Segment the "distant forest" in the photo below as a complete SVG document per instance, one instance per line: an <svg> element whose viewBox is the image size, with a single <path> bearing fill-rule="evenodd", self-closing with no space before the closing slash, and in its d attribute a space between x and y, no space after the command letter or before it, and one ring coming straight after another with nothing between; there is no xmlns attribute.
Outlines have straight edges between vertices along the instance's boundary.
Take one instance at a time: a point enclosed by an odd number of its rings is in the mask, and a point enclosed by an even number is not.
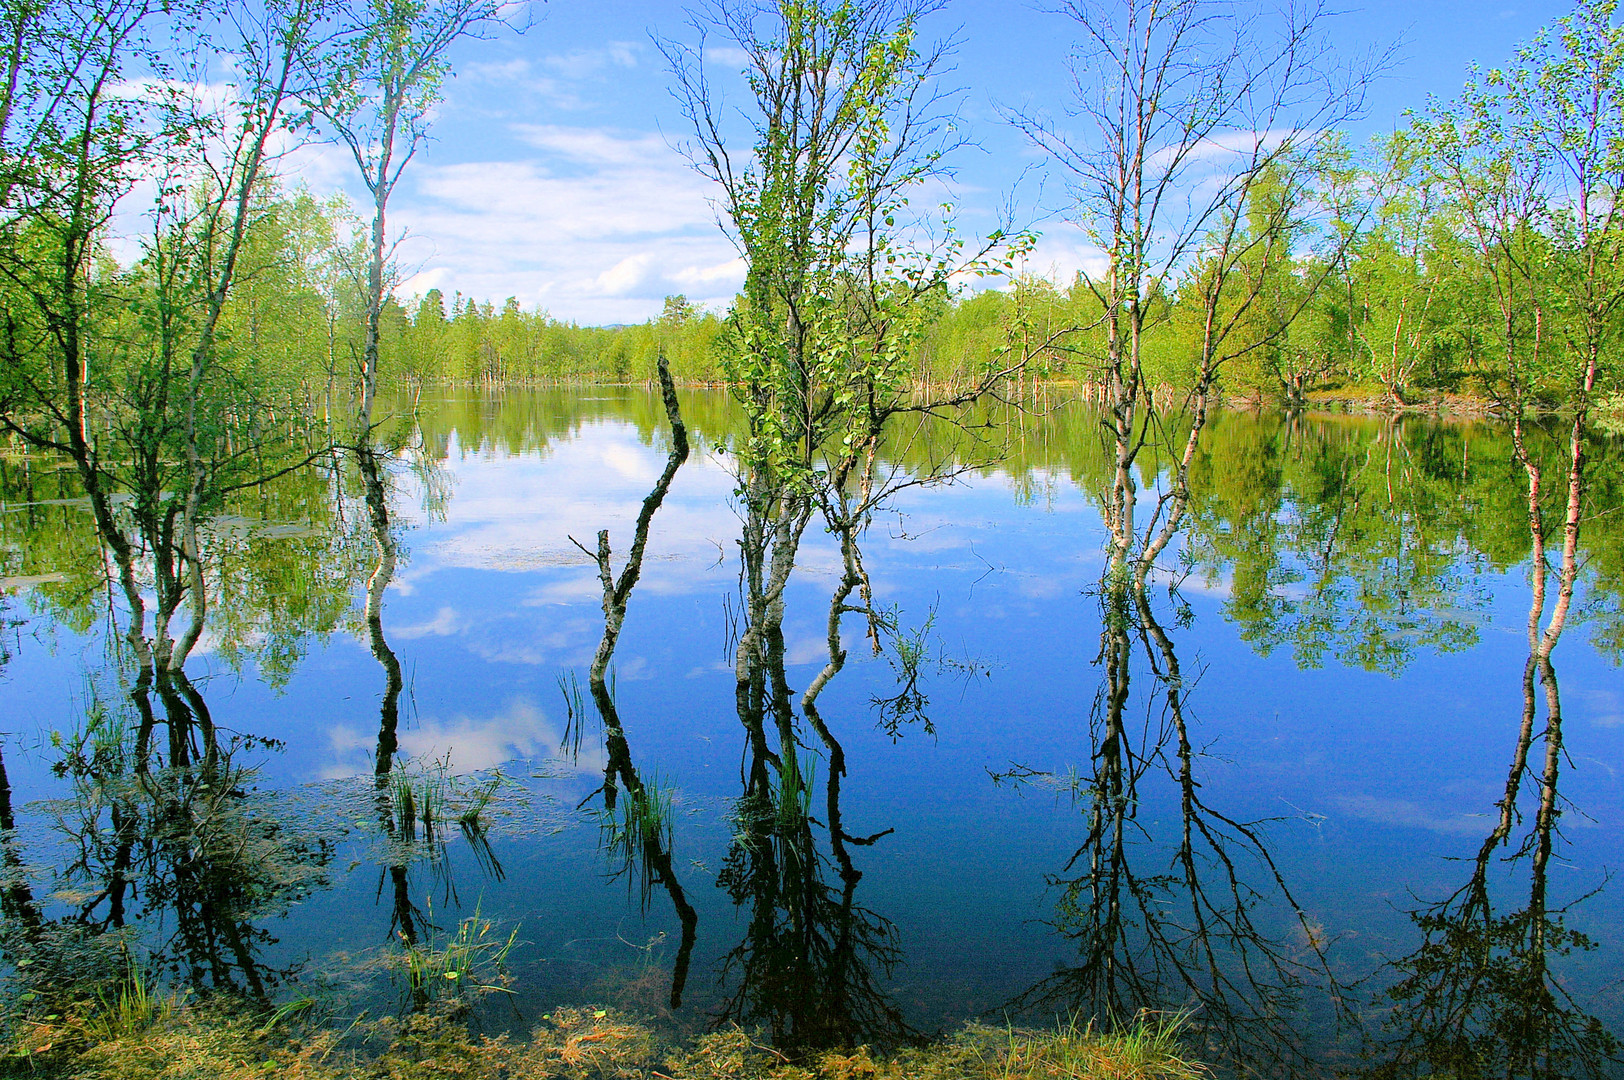
<svg viewBox="0 0 1624 1080"><path fill-rule="evenodd" d="M1222 367L1217 384L1228 397L1260 404L1300 402L1323 390L1400 406L1449 394L1489 401L1504 387L1504 334L1496 298L1501 282L1476 242L1469 193L1451 191L1420 152L1414 132L1402 132L1369 149L1367 167L1348 149L1306 189L1291 193L1302 205L1283 232L1278 226L1285 183L1255 185L1251 198L1246 224L1260 239L1241 271L1257 280L1238 319L1252 324L1240 338L1261 343ZM481 385L559 380L653 382L657 355L665 354L679 381L725 383L727 313L700 309L680 295L667 297L662 314L643 323L608 327L581 326L507 299L500 303L434 290L404 303L387 296L381 315L382 373L390 380ZM274 348L289 367L315 376L359 356L366 328L363 292L344 269L359 260L342 238L365 235L346 201L270 191L255 228L262 268L240 284L225 321L228 334L256 351ZM1106 332L1101 303L1082 275L1069 282L1016 272L993 288L936 294L908 367L919 382L965 384L1009 355L1023 355L1022 378L1088 383L1096 380ZM1557 219L1520 235L1518 257L1539 270L1526 280L1528 316L1519 343L1534 359L1530 403L1560 404L1578 354L1585 311L1572 291L1584 276L1585 250L1564 241L1572 225ZM1189 386L1200 358L1211 267L1197 261L1164 289L1148 294L1144 368L1153 386ZM1359 204L1334 217L1321 212L1329 200L1358 194ZM1607 347L1616 348L1622 321L1617 309L1608 313ZM1617 377L1604 369L1603 397L1620 390Z"/></svg>

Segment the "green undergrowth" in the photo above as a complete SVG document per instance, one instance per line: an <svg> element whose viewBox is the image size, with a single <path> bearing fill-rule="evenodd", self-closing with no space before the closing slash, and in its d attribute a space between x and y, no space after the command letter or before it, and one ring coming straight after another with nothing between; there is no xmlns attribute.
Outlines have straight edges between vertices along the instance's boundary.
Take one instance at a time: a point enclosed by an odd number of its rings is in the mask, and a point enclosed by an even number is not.
<svg viewBox="0 0 1624 1080"><path fill-rule="evenodd" d="M1615 435L1624 435L1624 394L1614 394L1598 402L1595 412L1596 425L1601 429Z"/></svg>
<svg viewBox="0 0 1624 1080"><path fill-rule="evenodd" d="M973 1026L928 1047L878 1055L865 1047L792 1057L736 1027L673 1044L638 1020L608 1009L560 1009L549 1014L527 1038L479 1035L450 1011L340 1025L302 1024L297 1015L245 1018L206 1004L149 1001L139 1007L125 1001L111 1023L96 1005L82 1014L37 1019L12 1035L0 1075L61 1080L225 1080L271 1076L288 1080L817 1080L1194 1080L1206 1071L1183 1056L1178 1021L1146 1016L1114 1034L1071 1023L1047 1031Z"/></svg>

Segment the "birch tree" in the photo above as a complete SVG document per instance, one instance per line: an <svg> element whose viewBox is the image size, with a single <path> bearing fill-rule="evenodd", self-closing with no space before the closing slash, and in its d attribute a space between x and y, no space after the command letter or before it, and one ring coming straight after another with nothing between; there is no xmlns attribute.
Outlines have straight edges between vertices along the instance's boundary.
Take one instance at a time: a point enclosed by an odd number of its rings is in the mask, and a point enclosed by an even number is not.
<svg viewBox="0 0 1624 1080"><path fill-rule="evenodd" d="M264 205L263 190L278 139L298 122L289 112L299 73L319 65L321 8L312 0L273 0L254 11L217 6L173 14L155 6L122 3L55 6L17 80L10 108L12 146L27 145L32 156L9 173L0 266L5 288L5 372L0 411L8 430L36 449L61 454L77 473L126 609L126 636L138 663L137 695L156 682L160 692L185 692L184 663L201 634L208 605L201 532L231 494L289 470L276 456L283 432L265 425L264 402L222 364L221 318L237 279L244 243ZM119 215L144 182L155 185L148 238L118 236ZM127 272L110 259L109 244L120 237L141 253ZM232 76L216 81L208 58L217 50L233 57ZM156 49L146 38L164 36L195 47ZM184 601L191 616L177 635L170 625ZM184 759L183 732L171 729L171 754Z"/></svg>
<svg viewBox="0 0 1624 1080"><path fill-rule="evenodd" d="M367 439L373 424L378 381L380 321L386 299L395 282L394 252L399 238L391 239L387 221L389 205L406 170L429 139L429 129L450 70L449 51L459 40L482 33L499 20L500 0L357 0L344 16L343 47L331 72L326 74L310 104L321 115L334 138L349 152L371 200L371 220L363 272L364 332L359 367L357 440Z"/></svg>
<svg viewBox="0 0 1624 1080"><path fill-rule="evenodd" d="M1188 466L1201 436L1222 366L1263 343L1233 340L1231 333L1260 293L1259 283L1242 272L1246 259L1303 208L1308 167L1335 144L1334 128L1361 111L1366 86L1381 57L1345 65L1333 60L1324 30L1332 12L1324 3L1292 4L1274 17L1256 5L1212 5L1193 0L1065 0L1056 7L1078 35L1070 65L1073 98L1065 118L1015 112L1009 117L1068 178L1066 217L1102 253L1102 267L1081 277L1100 308L1103 343L1094 374L1103 387L1118 467L1104 506L1114 559L1143 576L1177 529L1187 500ZM1202 263L1204 328L1185 394L1194 418L1182 447L1170 447L1176 465L1147 522L1135 522L1138 453L1162 426L1144 367L1146 334L1163 315L1150 298L1170 294L1179 275ZM1246 228L1249 200L1262 180L1272 175L1295 194L1278 202L1282 220L1262 230Z"/></svg>

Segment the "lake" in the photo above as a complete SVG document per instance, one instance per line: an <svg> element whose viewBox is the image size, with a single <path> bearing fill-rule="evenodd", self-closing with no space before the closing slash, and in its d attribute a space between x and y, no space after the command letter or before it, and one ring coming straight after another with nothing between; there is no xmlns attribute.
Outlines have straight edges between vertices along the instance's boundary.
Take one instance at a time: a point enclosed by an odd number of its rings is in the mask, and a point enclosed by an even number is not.
<svg viewBox="0 0 1624 1080"><path fill-rule="evenodd" d="M863 580L839 621L845 658L807 716L801 697L830 662L829 607L845 567L841 545L813 515L783 591L782 635L747 674L737 660L750 609L740 541L751 529L729 451L741 421L721 391L680 394L693 448L656 512L607 675L608 712L588 684L606 622L596 539L606 529L617 573L671 445L657 393L591 387L479 393L432 391L393 404L402 450L384 462L398 561L382 565L353 472L290 477L211 525L211 610L182 687L141 687L73 476L37 459L6 461L0 522L7 600L3 683L7 921L49 927L66 965L116 940L175 983L281 1001L308 998L338 1016L408 1007L448 990L410 975L408 957L463 993L484 981L483 1024L520 1027L560 1003L633 1008L686 1031L737 1020L787 1044L900 1043L964 1023L1183 1009L1207 1059L1296 1076L1539 1052L1565 1073L1604 1072L1624 1022L1623 901L1609 873L1624 862L1624 443L1594 438L1571 614L1546 653L1532 646L1527 479L1496 424L1221 413L1204 436L1184 525L1142 590L1111 571L1099 504L1113 468L1097 415L1077 402L905 429L886 447L886 467L902 480L957 462L950 482L902 487L859 539ZM1534 441L1549 461L1550 559L1559 563L1566 443L1556 424ZM1153 494L1157 459L1145 457L1138 485Z"/></svg>

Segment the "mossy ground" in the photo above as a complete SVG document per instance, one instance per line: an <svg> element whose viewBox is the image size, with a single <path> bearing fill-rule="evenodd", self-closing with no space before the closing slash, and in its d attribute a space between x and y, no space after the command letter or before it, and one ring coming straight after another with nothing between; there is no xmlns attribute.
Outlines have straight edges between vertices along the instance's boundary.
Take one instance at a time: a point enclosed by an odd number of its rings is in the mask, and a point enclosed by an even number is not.
<svg viewBox="0 0 1624 1080"><path fill-rule="evenodd" d="M1182 1057L1176 1024L1145 1018L1116 1035L1074 1025L1043 1031L972 1026L927 1048L875 1055L867 1047L790 1057L736 1027L672 1044L644 1024L604 1008L553 1011L526 1039L475 1035L464 1020L440 1012L342 1027L301 1025L235 1017L214 1007L158 1008L145 1017L38 1020L17 1033L0 1065L0 1075L60 1080L233 1080L270 1076L294 1080L811 1080L1196 1080L1205 1070Z"/></svg>

